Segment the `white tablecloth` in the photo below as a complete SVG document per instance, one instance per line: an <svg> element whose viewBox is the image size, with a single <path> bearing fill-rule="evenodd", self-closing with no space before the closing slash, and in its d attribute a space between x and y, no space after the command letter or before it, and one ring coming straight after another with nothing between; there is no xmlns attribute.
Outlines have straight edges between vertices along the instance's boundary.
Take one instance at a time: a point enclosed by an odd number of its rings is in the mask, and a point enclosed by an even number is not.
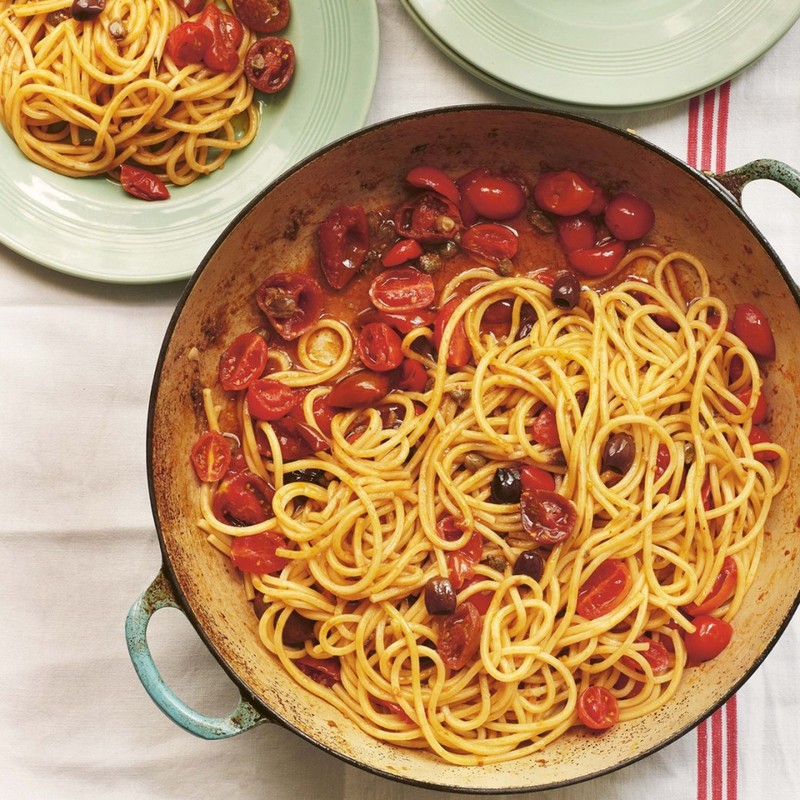
<svg viewBox="0 0 800 800"><path fill-rule="evenodd" d="M211 743L191 736L167 719L147 697L132 668L123 637L123 622L130 605L159 571L160 554L148 498L145 463L146 415L151 380L164 331L184 285L124 286L91 283L50 271L0 246L0 439L3 509L0 519L0 626L3 652L0 665L0 797L16 799L202 798L212 800L251 796L282 800L304 798L417 800L445 795L385 780L344 764L277 726L265 725L229 740ZM796 677L800 646L800 619L794 621L759 671L721 712L679 741L640 763L595 781L536 795L544 800L578 798L727 800L800 797L800 691ZM606 121L635 131L681 158L718 172L759 157L773 157L800 167L800 25L796 27L758 63L715 92L659 110L605 116ZM426 108L469 102L517 102L460 71L423 37L395 0L378 0L381 29L380 70L368 123ZM162 611L155 615L148 635L158 666L177 693L204 713L224 715L231 710L239 695L179 611ZM800 201L783 188L767 184L746 189L745 207L795 275L800 279Z"/></svg>

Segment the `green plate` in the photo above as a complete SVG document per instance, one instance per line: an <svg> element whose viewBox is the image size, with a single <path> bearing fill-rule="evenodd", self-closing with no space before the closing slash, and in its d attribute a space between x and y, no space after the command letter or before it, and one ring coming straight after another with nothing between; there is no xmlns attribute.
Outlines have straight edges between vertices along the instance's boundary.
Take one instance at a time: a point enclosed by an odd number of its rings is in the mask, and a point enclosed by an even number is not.
<svg viewBox="0 0 800 800"><path fill-rule="evenodd" d="M5 133L0 131L0 241L16 252L55 270L85 278L114 283L154 283L189 278L222 231L241 208L278 175L320 147L361 127L368 115L377 74L379 39L376 0L299 0L293 4L292 21L283 34L292 41L296 51L296 71L289 89L271 99L261 99L261 127L255 140L245 149L233 154L221 170L186 187L171 188L171 199L150 204L131 197L103 176L77 179L61 176L29 162Z"/></svg>
<svg viewBox="0 0 800 800"><path fill-rule="evenodd" d="M575 0L402 0L405 8L430 38L455 61L490 84L530 101L605 110L653 107L689 97L726 80L759 58L789 30L800 16L800 0Z"/></svg>

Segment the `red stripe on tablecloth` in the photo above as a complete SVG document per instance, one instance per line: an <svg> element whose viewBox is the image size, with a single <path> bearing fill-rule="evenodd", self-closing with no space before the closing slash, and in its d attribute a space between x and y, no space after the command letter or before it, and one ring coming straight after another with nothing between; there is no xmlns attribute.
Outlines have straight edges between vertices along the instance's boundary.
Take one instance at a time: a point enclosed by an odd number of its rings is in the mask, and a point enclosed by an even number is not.
<svg viewBox="0 0 800 800"><path fill-rule="evenodd" d="M738 758L738 732L737 699L734 694L726 705L726 772L727 800L737 800Z"/></svg>
<svg viewBox="0 0 800 800"><path fill-rule="evenodd" d="M711 718L711 760L710 764L711 782L711 800L722 800L723 796L723 723L722 718L725 712L724 707L716 711Z"/></svg>
<svg viewBox="0 0 800 800"><path fill-rule="evenodd" d="M700 168L705 171L711 170L712 149L714 136L715 108L715 90L709 90L703 95L702 106L702 145L700 151Z"/></svg>
<svg viewBox="0 0 800 800"><path fill-rule="evenodd" d="M728 124L730 100L730 82L724 82L718 89L717 124L716 155L716 161L715 170L720 173L726 169L727 151L727 142Z"/></svg>

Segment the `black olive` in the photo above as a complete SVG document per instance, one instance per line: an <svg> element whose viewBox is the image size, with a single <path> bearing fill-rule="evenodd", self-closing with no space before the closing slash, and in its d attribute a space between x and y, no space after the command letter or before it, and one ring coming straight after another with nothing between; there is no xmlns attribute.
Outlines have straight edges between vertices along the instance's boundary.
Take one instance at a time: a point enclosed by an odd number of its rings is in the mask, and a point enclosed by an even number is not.
<svg viewBox="0 0 800 800"><path fill-rule="evenodd" d="M252 603L253 610L256 616L260 619L262 615L263 615L267 608L267 604L265 600L264 595L260 593L256 593Z"/></svg>
<svg viewBox="0 0 800 800"><path fill-rule="evenodd" d="M79 21L87 21L95 18L105 9L106 0L73 0L70 10L71 17Z"/></svg>
<svg viewBox="0 0 800 800"><path fill-rule="evenodd" d="M457 597L451 582L448 578L436 577L429 580L425 587L425 603L427 611L433 615L449 615L455 613L457 602Z"/></svg>
<svg viewBox="0 0 800 800"><path fill-rule="evenodd" d="M500 504L507 504L519 502L521 494L521 485L520 470L515 468L497 468L491 484L491 498L492 502Z"/></svg>
<svg viewBox="0 0 800 800"><path fill-rule="evenodd" d="M517 340L523 339L529 336L537 319L537 316L535 311L530 305L526 304L522 306L520 313L520 326L517 335Z"/></svg>
<svg viewBox="0 0 800 800"><path fill-rule="evenodd" d="M577 278L572 272L562 271L556 276L551 292L552 301L556 307L565 310L569 310L575 308L579 303L581 292L581 287Z"/></svg>
<svg viewBox="0 0 800 800"><path fill-rule="evenodd" d="M305 468L284 474L284 483L301 482L306 482L321 486L326 486L326 480L324 470L313 468Z"/></svg>
<svg viewBox="0 0 800 800"><path fill-rule="evenodd" d="M541 578L544 571L544 560L540 554L534 550L528 550L521 553L515 562L513 569L513 574L527 576L538 582Z"/></svg>
<svg viewBox="0 0 800 800"><path fill-rule="evenodd" d="M629 470L634 460L635 454L635 446L633 437L627 433L614 433L608 439L604 447L602 457L602 463L603 469L610 469L623 474Z"/></svg>
<svg viewBox="0 0 800 800"><path fill-rule="evenodd" d="M285 644L292 645L299 645L314 639L314 621L303 616L296 611L292 611L284 626L282 633L282 639Z"/></svg>

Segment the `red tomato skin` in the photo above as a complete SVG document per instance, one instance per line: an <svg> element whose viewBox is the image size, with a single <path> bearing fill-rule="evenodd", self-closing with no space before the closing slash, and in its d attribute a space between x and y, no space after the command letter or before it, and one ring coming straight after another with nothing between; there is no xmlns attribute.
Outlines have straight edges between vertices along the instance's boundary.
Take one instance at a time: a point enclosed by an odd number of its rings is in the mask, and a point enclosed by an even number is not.
<svg viewBox="0 0 800 800"><path fill-rule="evenodd" d="M526 204L526 196L522 187L517 183L507 178L486 172L482 174L476 174L464 189L464 195L472 208L478 216L490 220L500 221L510 219L518 215L524 208Z"/></svg>
<svg viewBox="0 0 800 800"><path fill-rule="evenodd" d="M489 265L508 259L513 259L518 252L519 242L517 233L510 228L496 223L479 223L467 229L462 235L460 243L462 249L481 263Z"/></svg>
<svg viewBox="0 0 800 800"><path fill-rule="evenodd" d="M613 236L622 241L632 241L641 239L651 231L655 222L655 214L651 205L641 197L627 192L621 192L612 197L605 208L604 219L606 225Z"/></svg>
<svg viewBox="0 0 800 800"><path fill-rule="evenodd" d="M593 730L607 730L617 723L619 719L619 707L618 702L612 693L605 687L594 685L583 690L578 697L577 708L578 717L582 724Z"/></svg>
<svg viewBox="0 0 800 800"><path fill-rule="evenodd" d="M282 458L285 462L307 457L315 453L330 450L330 444L321 434L319 430L294 416L289 415L273 421L271 426L280 446ZM256 435L259 446L259 452L266 457L271 457L270 447L265 435L258 429Z"/></svg>
<svg viewBox="0 0 800 800"><path fill-rule="evenodd" d="M356 343L356 351L364 366L375 371L384 372L394 370L403 362L402 343L397 333L385 323L375 322L367 325L360 331Z"/></svg>
<svg viewBox="0 0 800 800"><path fill-rule="evenodd" d="M660 443L657 450L655 469L655 476L656 480L663 476L669 465L671 460L669 451L667 445L663 443Z"/></svg>
<svg viewBox="0 0 800 800"><path fill-rule="evenodd" d="M226 390L235 391L247 388L252 381L260 377L264 370L268 357L268 346L263 337L254 332L248 332L239 335L221 355L218 373L220 384Z"/></svg>
<svg viewBox="0 0 800 800"><path fill-rule="evenodd" d="M417 309L403 312L399 311L381 311L372 306L359 313L356 322L357 327L361 327L372 322L383 322L404 335L416 328L423 327L432 327L437 313L430 309Z"/></svg>
<svg viewBox="0 0 800 800"><path fill-rule="evenodd" d="M630 591L632 581L629 569L623 560L607 559L596 568L579 590L576 608L577 613L587 619L593 620L605 615L616 608L624 599Z"/></svg>
<svg viewBox="0 0 800 800"><path fill-rule="evenodd" d="M707 596L698 603L692 602L681 609L691 617L695 617L706 614L718 608L730 599L733 595L736 587L738 572L736 562L731 556L727 556L724 560L720 571L715 580L711 590Z"/></svg>
<svg viewBox="0 0 800 800"><path fill-rule="evenodd" d="M766 397L763 389L759 394L751 416L751 420L754 425L761 425L766 419L768 412ZM753 390L749 387L736 392L736 396L745 406L749 405ZM739 413L732 403L726 403L726 408L732 413Z"/></svg>
<svg viewBox="0 0 800 800"><path fill-rule="evenodd" d="M400 266L418 258L424 254L424 250L418 241L411 239L401 239L392 245L384 254L381 258L381 262L383 266L388 268Z"/></svg>
<svg viewBox="0 0 800 800"><path fill-rule="evenodd" d="M408 200L397 208L394 215L395 229L401 237L414 239L422 243L441 244L454 239L463 227L460 211L456 205L437 193L427 192Z"/></svg>
<svg viewBox="0 0 800 800"><path fill-rule="evenodd" d="M373 405L385 397L391 389L391 381L387 374L364 369L346 376L338 381L327 396L326 401L331 407L351 409L365 408Z"/></svg>
<svg viewBox="0 0 800 800"><path fill-rule="evenodd" d="M463 317L456 325L450 340L447 357L447 365L452 368L459 369L468 364L472 356L472 352L464 323ZM434 324L434 345L439 349L446 326L455 309L462 300L457 297L453 297L441 308L436 317Z"/></svg>
<svg viewBox="0 0 800 800"><path fill-rule="evenodd" d="M483 549L483 536L475 530L465 546L456 551L447 552L447 559L450 580L454 588L458 590L464 585L466 581L474 575L474 566L481 560Z"/></svg>
<svg viewBox="0 0 800 800"><path fill-rule="evenodd" d="M222 479L230 467L232 456L230 444L222 434L216 431L207 431L194 444L191 451L191 460L197 477L203 482L214 482Z"/></svg>
<svg viewBox="0 0 800 800"><path fill-rule="evenodd" d="M319 227L317 231L320 267L331 288L342 289L350 282L365 260L369 246L369 228L365 210L360 206L340 206L332 211Z"/></svg>
<svg viewBox="0 0 800 800"><path fill-rule="evenodd" d="M246 469L239 472L227 475L217 487L212 500L212 509L216 518L228 524L239 526L255 525L273 516L271 505L275 490L260 477Z"/></svg>
<svg viewBox="0 0 800 800"><path fill-rule="evenodd" d="M547 406L533 419L529 433L532 440L546 448L551 448L560 447L560 441L555 411L551 407Z"/></svg>
<svg viewBox="0 0 800 800"><path fill-rule="evenodd" d="M238 19L222 12L214 3L208 3L196 21L207 28L212 33L212 41L205 50L203 56L203 61L208 68L220 72L230 72L236 69L239 64L237 48L243 37L243 31L242 26Z"/></svg>
<svg viewBox="0 0 800 800"><path fill-rule="evenodd" d="M269 531L257 534L234 538L231 547L231 560L235 566L244 572L259 574L269 574L279 571L288 563L288 559L277 555L276 549L286 547L286 542L279 534Z"/></svg>
<svg viewBox="0 0 800 800"><path fill-rule="evenodd" d="M127 193L142 200L151 201L167 200L170 196L169 191L160 177L144 169L123 163L120 167L120 184Z"/></svg>
<svg viewBox="0 0 800 800"><path fill-rule="evenodd" d="M634 640L638 643L648 643L648 648L639 652L650 665L654 675L660 675L665 673L669 669L671 657L668 650L661 642L644 635L643 635ZM624 656L621 660L628 668L634 671L640 672L639 664L630 656Z"/></svg>
<svg viewBox="0 0 800 800"><path fill-rule="evenodd" d="M277 334L286 341L292 341L310 330L318 321L321 315L323 306L323 295L321 286L314 278L300 273L281 272L268 277L256 290L256 302Z"/></svg>
<svg viewBox="0 0 800 800"><path fill-rule="evenodd" d="M594 192L585 178L580 174L570 170L561 170L542 174L534 187L534 200L540 209L561 216L574 216L587 211L594 198Z"/></svg>
<svg viewBox="0 0 800 800"><path fill-rule="evenodd" d="M201 63L206 51L213 41L213 35L210 29L201 23L194 21L186 21L173 28L167 38L165 50L177 67L180 69L192 63Z"/></svg>
<svg viewBox="0 0 800 800"><path fill-rule="evenodd" d="M708 615L700 615L692 620L696 631L684 635L684 642L689 660L694 663L704 662L714 658L726 648L732 638L733 630L732 626L724 620Z"/></svg>
<svg viewBox="0 0 800 800"><path fill-rule="evenodd" d="M274 421L282 418L289 414L293 408L300 405L305 394L304 390L299 390L277 381L269 379L258 379L250 383L247 392L247 400L249 413L256 419L267 421Z"/></svg>
<svg viewBox="0 0 800 800"><path fill-rule="evenodd" d="M751 445L760 445L771 441L769 434L762 428L754 424L751 428L748 438ZM766 463L777 460L780 456L776 450L764 449L754 453L754 458L761 463Z"/></svg>
<svg viewBox="0 0 800 800"><path fill-rule="evenodd" d="M625 243L617 240L610 241L587 248L573 251L568 254L569 263L577 272L589 277L599 277L607 275L615 269L627 252L627 247Z"/></svg>
<svg viewBox="0 0 800 800"><path fill-rule="evenodd" d="M474 594L463 600L464 603L472 604L481 616L484 616L488 610L494 595L494 591L485 590ZM483 576L478 575L474 575L465 582L462 591L466 589L473 584L484 580Z"/></svg>
<svg viewBox="0 0 800 800"><path fill-rule="evenodd" d="M461 194L455 183L448 175L438 168L427 166L412 168L406 176L406 181L411 185L417 188L429 189L443 196L452 203L457 205L460 201Z"/></svg>
<svg viewBox="0 0 800 800"><path fill-rule="evenodd" d="M759 307L749 303L736 305L733 316L733 326L734 332L744 343L753 355L768 360L775 359L776 349L774 337L766 315Z"/></svg>
<svg viewBox="0 0 800 800"><path fill-rule="evenodd" d="M531 490L523 488L520 499L520 509L523 528L536 543L543 547L554 547L566 541L573 533L577 524L577 510L571 501L555 492L542 489Z"/></svg>
<svg viewBox="0 0 800 800"><path fill-rule="evenodd" d="M479 167L468 172L457 179L456 185L460 192L461 196L459 207L463 223L467 226L473 225L478 219L478 215L474 208L466 196L466 188L479 179L489 174L488 168Z"/></svg>
<svg viewBox="0 0 800 800"><path fill-rule="evenodd" d="M432 277L413 267L408 266L388 269L377 276L373 281L369 290L369 295L373 305L381 311L392 312L407 312L429 307L435 299L435 285Z"/></svg>
<svg viewBox="0 0 800 800"><path fill-rule="evenodd" d="M397 387L405 391L418 392L423 392L427 386L428 380L428 375L426 370L422 363L413 359L405 358L400 366L400 374L397 381Z"/></svg>
<svg viewBox="0 0 800 800"><path fill-rule="evenodd" d="M444 618L439 627L439 635L437 645L437 649L444 664L451 669L455 670L463 668L478 650L482 625L482 619L476 607L470 603L461 603L454 613Z"/></svg>
<svg viewBox="0 0 800 800"><path fill-rule="evenodd" d="M574 251L593 247L597 242L597 228L593 220L587 213L571 216L559 217L555 222L559 243L563 251L568 254Z"/></svg>
<svg viewBox="0 0 800 800"><path fill-rule="evenodd" d="M555 491L555 482L553 474L539 467L532 465L525 465L521 468L520 477L523 489L530 491L540 489L551 491Z"/></svg>
<svg viewBox="0 0 800 800"><path fill-rule="evenodd" d="M318 659L305 655L294 661L299 670L316 682L330 688L341 681L341 670L338 658Z"/></svg>
<svg viewBox="0 0 800 800"><path fill-rule="evenodd" d="M248 0L233 0L233 8L238 18L250 29L262 33L276 33L282 30L288 25L291 15L291 5L289 0L268 0L268 2Z"/></svg>
<svg viewBox="0 0 800 800"><path fill-rule="evenodd" d="M286 88L293 76L295 65L295 49L289 40L275 36L269 36L257 39L250 47L244 59L244 72L249 83L260 92L267 94L275 94Z"/></svg>

